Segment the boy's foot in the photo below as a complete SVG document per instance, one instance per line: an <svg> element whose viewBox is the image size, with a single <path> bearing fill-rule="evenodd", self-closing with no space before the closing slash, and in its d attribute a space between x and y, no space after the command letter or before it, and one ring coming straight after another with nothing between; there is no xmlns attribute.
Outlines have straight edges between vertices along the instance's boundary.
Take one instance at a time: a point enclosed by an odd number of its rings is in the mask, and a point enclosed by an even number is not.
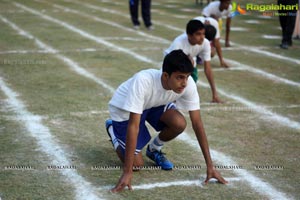
<svg viewBox="0 0 300 200"><path fill-rule="evenodd" d="M173 163L172 163L168 160L167 159L161 151L153 150L155 151L150 151L149 146L149 144L146 151L146 153L147 157L154 161L156 164L156 165L160 166L163 170L171 170L173 167Z"/></svg>

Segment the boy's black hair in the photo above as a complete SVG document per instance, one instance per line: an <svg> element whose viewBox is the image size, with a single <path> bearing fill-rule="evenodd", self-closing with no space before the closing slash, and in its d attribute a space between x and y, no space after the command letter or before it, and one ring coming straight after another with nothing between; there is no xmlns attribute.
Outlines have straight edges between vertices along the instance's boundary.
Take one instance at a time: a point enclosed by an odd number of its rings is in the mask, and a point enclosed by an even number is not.
<svg viewBox="0 0 300 200"><path fill-rule="evenodd" d="M196 31L204 29L205 27L203 23L201 21L192 19L193 20L190 20L187 24L186 29L186 33L189 35L193 35Z"/></svg>
<svg viewBox="0 0 300 200"><path fill-rule="evenodd" d="M209 24L205 24L205 38L209 40L210 41L211 41L215 38L216 34L216 28L213 26Z"/></svg>
<svg viewBox="0 0 300 200"><path fill-rule="evenodd" d="M174 50L165 56L163 63L163 72L167 72L170 75L174 72L178 71L184 73L192 73L194 69L194 68L190 59L181 49L177 50Z"/></svg>

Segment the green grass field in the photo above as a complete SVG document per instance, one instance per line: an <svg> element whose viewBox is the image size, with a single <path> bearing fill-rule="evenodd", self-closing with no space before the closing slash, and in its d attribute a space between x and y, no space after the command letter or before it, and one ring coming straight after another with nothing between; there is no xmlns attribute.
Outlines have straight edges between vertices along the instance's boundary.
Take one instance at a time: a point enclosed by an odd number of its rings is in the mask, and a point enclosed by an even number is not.
<svg viewBox="0 0 300 200"><path fill-rule="evenodd" d="M225 178L229 181L228 185L217 184L213 181L207 185L200 184L206 177L206 166L189 122L185 132L177 139L166 144L164 150L176 167L173 171L163 171L155 168L154 163L144 156L145 169L135 173L132 182L134 190L113 194L108 191L117 183L121 173L121 163L118 159L107 136L104 123L109 116L107 104L118 85L140 70L150 68L160 68L164 51L175 37L182 33L188 20L200 15L202 7L193 1L184 1L176 0L152 2L152 16L155 30L149 31L142 26L139 31L134 30L129 19L128 2L120 0L89 0L85 1L73 0L36 0L20 1L0 0L0 175L0 200L31 199L241 199L299 199L300 193L299 174L300 110L300 40L294 40L294 46L285 51L279 48L281 34L278 17L263 18L261 13L253 12L233 17L230 38L233 46L229 49L223 48L224 57L232 67L223 71L216 56L212 61L214 75L220 98L226 102L222 104L210 104L211 94L203 71L199 70L199 92L201 99L201 112L209 142L214 163ZM278 36L279 39L265 39L263 35ZM239 2L242 6L248 2L243 0ZM157 134L151 129L153 137ZM275 3L270 0L263 3ZM224 40L224 28L222 34Z"/></svg>

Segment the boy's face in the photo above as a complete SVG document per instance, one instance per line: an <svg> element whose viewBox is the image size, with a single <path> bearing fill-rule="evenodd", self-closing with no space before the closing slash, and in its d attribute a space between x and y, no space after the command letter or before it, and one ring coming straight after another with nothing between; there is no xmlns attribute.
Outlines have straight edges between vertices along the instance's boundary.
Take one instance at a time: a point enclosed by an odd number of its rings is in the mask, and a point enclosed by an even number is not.
<svg viewBox="0 0 300 200"><path fill-rule="evenodd" d="M188 39L190 44L193 45L197 45L195 44L201 45L203 43L205 36L205 29L201 29L197 31L194 34L190 35L188 33Z"/></svg>
<svg viewBox="0 0 300 200"><path fill-rule="evenodd" d="M231 1L229 0L225 1L221 1L220 8L221 11L226 10L229 8Z"/></svg>
<svg viewBox="0 0 300 200"><path fill-rule="evenodd" d="M182 93L187 85L187 83L188 79L191 74L192 73L185 73L177 71L177 72L172 72L171 77L168 73L164 72L164 79L166 88L164 89L172 90L176 93Z"/></svg>

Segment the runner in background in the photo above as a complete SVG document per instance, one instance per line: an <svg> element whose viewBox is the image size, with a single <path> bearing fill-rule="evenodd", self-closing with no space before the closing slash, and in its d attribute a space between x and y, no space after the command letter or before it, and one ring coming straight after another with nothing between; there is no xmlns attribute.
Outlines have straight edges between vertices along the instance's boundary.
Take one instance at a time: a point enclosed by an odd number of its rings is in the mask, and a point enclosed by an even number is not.
<svg viewBox="0 0 300 200"><path fill-rule="evenodd" d="M209 25L213 26L216 30L216 32L215 37L210 40L211 46L211 57L214 57L215 53L217 52L219 58L220 64L221 67L228 68L229 66L225 61L223 57L222 52L220 41L220 30L218 24L218 23L214 18L208 17L198 16L200 17L193 18L200 21L205 25L206 28ZM206 31L207 33L207 30Z"/></svg>
<svg viewBox="0 0 300 200"><path fill-rule="evenodd" d="M231 0L221 0L219 1L215 1L210 3L204 8L202 12L203 16L207 17L211 17L217 20L219 24L219 29L221 34L222 26L222 17L226 17L226 26L225 45L226 47L230 47L229 37L231 21L231 11L232 9Z"/></svg>

